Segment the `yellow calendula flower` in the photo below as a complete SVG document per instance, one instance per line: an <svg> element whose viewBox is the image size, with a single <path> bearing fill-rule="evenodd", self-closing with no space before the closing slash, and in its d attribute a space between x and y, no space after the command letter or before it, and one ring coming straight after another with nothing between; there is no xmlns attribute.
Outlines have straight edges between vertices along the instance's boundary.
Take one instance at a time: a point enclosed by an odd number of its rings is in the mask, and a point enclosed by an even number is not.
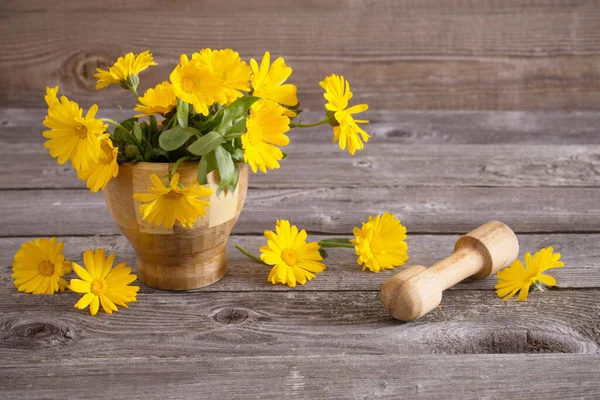
<svg viewBox="0 0 600 400"><path fill-rule="evenodd" d="M269 169L276 169L280 168L279 160L283 159L283 152L276 146L287 146L289 143L289 138L284 134L290 129L289 125L290 121L288 117L282 114L281 108L278 104L271 101L259 100L251 106L249 119L248 117L246 121L247 132L241 136L242 145L244 150L244 160L251 168L255 174L259 168L264 174Z"/></svg>
<svg viewBox="0 0 600 400"><path fill-rule="evenodd" d="M377 272L403 265L408 259L408 246L406 242L406 229L393 214L387 212L382 215L380 214L375 217L370 216L368 222L362 224L362 228L354 227L353 232L355 239L350 241L355 247L356 255L358 256L357 263L362 266L363 272L367 269L373 272Z"/></svg>
<svg viewBox="0 0 600 400"><path fill-rule="evenodd" d="M58 101L57 96L58 91L59 87L55 86L54 88L47 87L46 90L46 94L44 98L47 104L49 112L55 106Z"/></svg>
<svg viewBox="0 0 600 400"><path fill-rule="evenodd" d="M253 91L253 96L261 97L262 99L271 100L283 105L290 106L294 106L298 105L297 88L294 84L284 84L292 73L292 69L286 65L284 59L280 57L275 60L270 66L270 53L266 52L263 57L261 62L260 67L255 59L251 59L250 63L252 70L252 76L251 80ZM290 117L294 117L295 113L284 107L286 114Z"/></svg>
<svg viewBox="0 0 600 400"><path fill-rule="evenodd" d="M206 208L210 203L206 200L200 200L200 198L207 198L212 194L212 190L194 183L193 185L187 188L179 186L179 180L180 176L177 172L171 179L169 185L165 185L156 174L151 174L150 177L154 186L148 188L151 193L138 194L134 194L134 199L149 204L144 204L140 206L139 210L145 221L169 228L173 227L175 221L179 221L185 228L187 226L192 227L197 218L206 214Z"/></svg>
<svg viewBox="0 0 600 400"><path fill-rule="evenodd" d="M190 61L185 54L180 56L180 65L179 63L169 77L176 97L185 102L192 104L196 112L205 115L209 113L208 107L220 100L220 96L223 85L223 79L213 72L208 69L196 60Z"/></svg>
<svg viewBox="0 0 600 400"><path fill-rule="evenodd" d="M498 281L495 287L497 295L506 301L519 292L518 301L523 301L527 299L529 291L532 285L536 286L541 283L550 286L556 285L556 278L542 273L546 270L563 267L564 263L560 261L561 253L553 253L553 248L549 247L540 250L532 257L529 252L524 255L525 267L520 260L516 260L508 267L502 270L497 273Z"/></svg>
<svg viewBox="0 0 600 400"><path fill-rule="evenodd" d="M141 104L136 105L134 110L140 112L142 113L134 116L137 117L149 116L155 114L165 115L172 111L177 105L177 100L171 82L166 81L157 85L153 88L148 89L143 96L138 99Z"/></svg>
<svg viewBox="0 0 600 400"><path fill-rule="evenodd" d="M110 180L118 175L119 168L117 160L118 148L114 147L111 140L106 138L100 142L101 151L99 161L91 163L89 168L78 172L78 178L87 182L87 186L92 192L96 192L104 188Z"/></svg>
<svg viewBox="0 0 600 400"><path fill-rule="evenodd" d="M71 279L68 288L74 292L84 294L74 307L80 309L88 307L92 316L96 315L101 305L106 313L118 312L117 305L128 308L126 303L135 302L139 286L128 286L136 280L137 276L131 273L131 268L127 267L127 263L121 263L113 268L115 254L110 254L107 259L104 249L90 249L84 252L84 268L73 262L73 269L80 279Z"/></svg>
<svg viewBox="0 0 600 400"><path fill-rule="evenodd" d="M219 91L219 98L218 103L223 105L229 104L243 95L242 91L247 92L251 91L249 82L251 71L247 64L240 59L239 53L230 49L216 50L204 49L197 53L192 54L192 60L197 62L203 67L210 71L221 78L222 85Z"/></svg>
<svg viewBox="0 0 600 400"><path fill-rule="evenodd" d="M348 103L353 95L350 90L350 86L343 76L338 76L334 74L325 78L320 84L325 91L324 97L328 102L325 106L333 120L330 122L333 127L334 137L333 142L339 142L339 146L343 151L347 146L350 154L354 154L356 150L360 150L364 148L363 141L367 142L371 136L357 125L360 123L368 123L368 120L362 120L354 119L353 114L361 113L368 109L367 104L360 104L348 108Z"/></svg>
<svg viewBox="0 0 600 400"><path fill-rule="evenodd" d="M77 171L87 170L91 164L98 162L101 151L100 141L110 135L104 133L109 126L94 117L99 109L97 105L91 106L84 118L83 111L78 104L62 96L60 102L56 101L42 124L50 129L43 132L43 136L49 139L43 146L49 149L52 157L58 157L58 163L62 164L70 160Z"/></svg>
<svg viewBox="0 0 600 400"><path fill-rule="evenodd" d="M117 60L107 71L97 68L97 73L93 76L98 79L95 89L101 89L111 84L118 84L127 89L136 89L139 82L138 74L150 66L158 65L154 61L152 55L149 51L145 51L136 55L131 52L122 57L119 57Z"/></svg>
<svg viewBox="0 0 600 400"><path fill-rule="evenodd" d="M298 228L294 225L290 225L289 221L285 220L276 220L276 232L268 230L264 232L265 237L267 241L267 245L260 248L261 254L261 260L265 263L273 266L268 277L268 281L274 284L279 283L286 284L290 287L295 287L297 283L304 284L314 278L316 273L320 273L326 269L326 266L320 262L323 259L319 252L320 245L316 242L306 243L307 235L305 230L298 231Z"/></svg>
<svg viewBox="0 0 600 400"><path fill-rule="evenodd" d="M67 286L67 281L62 277L67 273L71 271L71 262L64 259L63 252L64 242L57 242L57 238L46 239L42 238L27 242L22 244L20 250L16 252L12 268L14 283L19 292L23 292L37 294L52 294L56 292L63 292Z"/></svg>

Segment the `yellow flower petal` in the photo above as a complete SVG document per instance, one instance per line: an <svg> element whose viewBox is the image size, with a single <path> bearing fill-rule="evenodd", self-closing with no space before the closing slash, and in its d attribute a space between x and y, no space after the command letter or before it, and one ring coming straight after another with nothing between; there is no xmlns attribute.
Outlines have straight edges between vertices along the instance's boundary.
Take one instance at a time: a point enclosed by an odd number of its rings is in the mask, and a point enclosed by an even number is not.
<svg viewBox="0 0 600 400"><path fill-rule="evenodd" d="M552 247L543 249L533 255L526 253L524 257L525 263L523 264L520 260L516 260L508 267L502 270L497 273L498 281L495 287L497 295L505 300L507 300L519 292L518 301L523 301L527 299L531 286L539 282L551 286L556 285L556 279L550 276L542 274L542 272L552 268L561 268L564 264L558 260L561 258L559 253L553 253Z"/></svg>
<svg viewBox="0 0 600 400"><path fill-rule="evenodd" d="M97 73L93 76L98 79L96 86L96 89L100 89L112 84L122 84L127 81L131 77L137 77L138 74L150 66L157 65L154 61L152 55L149 51L145 51L136 55L131 52L122 57L119 57L115 63L107 70L103 70L97 67Z"/></svg>
<svg viewBox="0 0 600 400"><path fill-rule="evenodd" d="M75 308L82 309L86 308L86 307L92 303L92 302L97 296L92 293L86 293L74 306Z"/></svg>
<svg viewBox="0 0 600 400"><path fill-rule="evenodd" d="M57 241L55 237L50 239L36 239L22 244L20 249L15 254L12 269L12 273L13 283L19 292L38 294L52 294L58 291L63 291L67 284L63 277L65 273L69 272L70 268L62 253L64 243Z"/></svg>
<svg viewBox="0 0 600 400"><path fill-rule="evenodd" d="M289 125L290 121L288 117L282 113L282 108L278 104L271 101L263 100L258 100L251 108L250 116L246 121L247 132L241 136L242 146L244 150L244 160L251 168L255 174L259 169L266 173L267 169L276 169L280 168L279 162L283 157L283 152L276 146L287 146L289 143L289 138L284 134L290 129Z"/></svg>
<svg viewBox="0 0 600 400"><path fill-rule="evenodd" d="M75 292L84 293L84 295L75 305L76 308L83 309L89 305L91 315L96 315L100 307L108 314L118 310L116 304L127 307L126 303L136 301L136 294L140 288L136 286L128 286L136 279L136 275L130 274L131 270L126 263L121 263L112 268L115 256L112 254L106 257L106 251L102 249L93 250L89 249L84 254L85 269L74 263L73 264L76 273L85 280L72 279L69 288ZM93 275L89 272L93 271Z"/></svg>
<svg viewBox="0 0 600 400"><path fill-rule="evenodd" d="M320 84L325 91L324 97L328 101L325 106L332 126L334 135L333 141L338 143L341 150L348 148L348 152L353 155L358 150L362 150L364 146L363 142L368 142L370 135L357 125L360 123L368 123L368 120L364 120L354 119L353 114L357 114L366 111L369 107L365 104L360 104L348 108L348 103L353 95L350 90L350 86L343 76L342 77L334 74L325 78Z"/></svg>
<svg viewBox="0 0 600 400"><path fill-rule="evenodd" d="M358 257L357 263L363 267L362 270L368 269L373 272L379 272L382 270L391 269L405 264L408 259L408 247L406 243L406 229L393 214L388 212L369 218L368 222L362 224L361 228L356 227L352 230L356 238L350 241L355 245L355 252Z"/></svg>
<svg viewBox="0 0 600 400"><path fill-rule="evenodd" d="M70 283L68 288L73 291L77 293L89 293L91 289L91 283L78 279L72 279L71 278Z"/></svg>
<svg viewBox="0 0 600 400"><path fill-rule="evenodd" d="M159 177L155 174L151 174L150 178L154 186L147 189L154 193L138 194L134 194L134 199L147 203L140 206L139 211L144 221L169 228L173 227L176 221L180 222L184 226L191 226L195 222L197 218L206 214L206 208L209 204L208 199L212 193L211 189L206 187L202 187L196 184L186 188L181 189L178 185L179 179L179 174L175 174L171 179L169 186L165 186Z"/></svg>
<svg viewBox="0 0 600 400"><path fill-rule="evenodd" d="M265 231L265 236L269 245L260 247L261 255L261 259L266 263L273 266L268 276L267 280L273 284L281 283L286 284L290 287L294 287L298 284L304 284L315 277L314 273L319 273L326 269L326 266L320 262L322 258L319 252L319 246L316 242L310 243L306 243L306 232L303 230L299 231L295 225L291 225L288 220L276 220L276 234L272 231Z"/></svg>

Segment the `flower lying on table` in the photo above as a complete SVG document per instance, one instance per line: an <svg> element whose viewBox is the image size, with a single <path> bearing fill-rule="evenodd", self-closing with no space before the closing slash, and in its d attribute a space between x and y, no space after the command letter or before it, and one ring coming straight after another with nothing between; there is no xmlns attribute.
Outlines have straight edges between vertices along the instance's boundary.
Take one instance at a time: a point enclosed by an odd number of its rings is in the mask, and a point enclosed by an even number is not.
<svg viewBox="0 0 600 400"><path fill-rule="evenodd" d="M71 279L68 288L74 292L86 294L74 306L79 309L83 309L89 306L91 315L96 315L100 305L107 314L118 311L117 305L127 308L127 302L135 302L139 287L128 285L136 280L138 276L131 274L131 270L125 262L112 267L116 255L112 254L106 258L104 249L91 250L84 251L84 259L85 269L73 262L73 269L80 279Z"/></svg>
<svg viewBox="0 0 600 400"><path fill-rule="evenodd" d="M15 287L21 292L37 294L52 294L59 291L63 292L67 286L67 282L63 276L67 273L71 272L71 262L66 260L63 255L64 242L57 242L56 238L47 239L39 238L22 244L20 249L15 255L12 269Z"/></svg>
<svg viewBox="0 0 600 400"><path fill-rule="evenodd" d="M84 116L82 107L64 96L58 97L58 87L47 89L45 98L49 109L43 124L48 128L43 134L48 140L45 145L60 164L70 161L79 178L87 182L87 187L94 192L101 190L119 174L119 164L133 162L173 163L166 175L153 179L155 190L174 200L188 189L178 190L162 180L172 181L181 162L197 161L197 183L201 186L208 184L207 175L217 170L219 178L216 196L224 191L235 192L239 180L240 164L247 163L254 173L277 169L287 156L282 150L291 141L286 134L293 128L307 128L327 124L333 127L333 141L351 154L363 148L370 136L358 125L369 122L352 117L368 109L366 103L349 107L349 100L354 96L344 76L333 75L326 77L320 84L325 92L325 112L322 121L306 124L295 121L300 112L296 86L287 82L293 71L280 56L272 62L270 53L266 52L260 62L250 58L249 65L232 49L216 50L205 48L189 56L182 54L168 79L138 95L139 73L156 64L149 50L139 54L127 53L107 69L97 69L97 90L115 84L133 93L138 103L134 109L139 114L119 122L113 119L97 118L98 106L93 104ZM190 228L198 215L202 215L199 207L188 207L191 203L183 201L154 201L139 207L139 213L149 222L169 228L177 221ZM114 126L113 132L108 132L108 123ZM207 198L196 203L209 203Z"/></svg>
<svg viewBox="0 0 600 400"><path fill-rule="evenodd" d="M502 270L497 273L498 282L495 287L497 295L506 301L519 292L518 301L523 301L527 299L530 289L539 290L543 290L542 285L552 286L556 285L556 279L551 276L543 274L546 270L563 267L565 263L560 261L561 253L553 253L553 248L549 247L540 250L532 256L529 252L525 254L525 266L520 260L516 260L508 267Z"/></svg>
<svg viewBox="0 0 600 400"><path fill-rule="evenodd" d="M274 284L279 283L286 284L291 287L295 287L296 283L303 284L314 278L316 273L323 272L326 268L321 261L328 255L322 248L353 248L358 257L357 262L364 272L367 268L373 273L403 265L408 259L408 246L406 242L406 229L393 214L387 212L374 217L369 217L368 222L362 224L362 228L354 228L355 239L338 238L326 239L316 242L306 243L307 234L305 230L299 231L295 225L290 225L288 220L276 220L276 232L267 229L264 233L268 245L260 247L261 254L260 258L253 255L240 246L236 244L238 250L256 262L273 267L268 277L268 281Z"/></svg>
<svg viewBox="0 0 600 400"><path fill-rule="evenodd" d="M75 304L76 308L83 309L90 305L90 312L92 316L96 315L101 304L104 311L109 314L118 310L117 305L128 308L126 303L136 301L136 294L139 290L139 286L130 286L137 278L125 262L112 267L115 257L114 253L106 257L104 249L88 250L84 252L84 268L73 262L66 260L63 255L64 242L58 242L56 238L47 239L41 238L22 244L20 250L16 252L13 264L13 271L14 285L21 292L37 294L51 294L68 289L74 292L86 294ZM71 279L68 285L64 275L70 273L72 268L80 279Z"/></svg>

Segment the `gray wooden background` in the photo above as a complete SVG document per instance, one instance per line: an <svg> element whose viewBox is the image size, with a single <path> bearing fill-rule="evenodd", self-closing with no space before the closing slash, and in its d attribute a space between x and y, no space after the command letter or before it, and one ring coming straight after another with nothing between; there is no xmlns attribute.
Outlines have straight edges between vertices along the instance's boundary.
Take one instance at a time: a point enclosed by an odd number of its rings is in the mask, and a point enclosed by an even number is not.
<svg viewBox="0 0 600 400"><path fill-rule="evenodd" d="M467 399L600 399L600 1L566 0L370 0L158 1L27 1L3 0L0 9L0 399L101 399L370 398ZM80 295L32 296L16 292L10 279L12 258L23 241L55 235L65 242L66 256L80 262L85 248L104 247L117 253L117 260L135 263L134 252L109 217L101 194L90 193L67 165L58 166L43 147L44 87L55 84L85 108L98 101L102 117L117 115L116 105L132 106L130 96L115 87L95 92L93 72L125 52L151 49L160 65L142 74L145 87L166 79L179 54L206 47L234 47L245 57L260 57L267 48L294 67L293 82L298 84L306 121L319 120L324 100L318 81L333 71L349 78L357 101L368 102L372 141L352 158L332 144L330 127L291 133L290 156L277 171L250 176L248 200L228 245L230 260L227 277L209 288L179 293L163 292L142 286L136 303L116 314L91 316L72 307ZM293 289L266 283L268 269L247 260L233 249L236 242L256 251L276 218L286 218L311 232L311 239L346 235L370 214L393 211L408 228L409 263L429 265L448 254L459 235L491 219L503 220L518 233L522 254L550 245L563 254L566 267L552 272L559 282L554 290L532 294L527 302L502 302L492 290L497 279L462 282L444 294L441 307L416 322L400 323L387 315L378 298L382 282L397 271L362 273L351 251L331 250L327 270L310 283Z"/></svg>
<svg viewBox="0 0 600 400"><path fill-rule="evenodd" d="M0 106L43 106L40 94L48 84L60 84L65 93L85 104L97 101L100 106L130 106L130 95L114 90L95 91L93 74L96 67L109 65L119 56L130 51L151 50L160 64L142 75L143 87L151 86L167 78L181 53L190 53L204 47L237 49L245 59L261 57L266 49L283 57L294 67L293 82L299 86L301 105L313 109L323 105L319 80L333 72L345 75L351 83L358 101L368 102L374 109L519 110L599 110L600 105L600 3L596 0L209 0L127 0L82 1L66 0L3 0L0 5Z"/></svg>

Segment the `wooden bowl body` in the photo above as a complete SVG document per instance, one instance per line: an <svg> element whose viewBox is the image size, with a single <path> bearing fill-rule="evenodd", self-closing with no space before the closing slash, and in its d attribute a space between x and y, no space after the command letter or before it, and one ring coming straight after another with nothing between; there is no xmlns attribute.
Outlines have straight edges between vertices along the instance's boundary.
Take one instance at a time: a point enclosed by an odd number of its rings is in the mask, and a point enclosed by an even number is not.
<svg viewBox="0 0 600 400"><path fill-rule="evenodd" d="M187 290L206 286L215 283L225 275L227 263L226 244L229 236L242 210L247 191L248 170L246 164L239 164L240 174L238 185L234 194L222 192L219 199L216 195L219 179L218 173L212 172L208 177L208 185L213 191L205 216L198 217L192 228L184 228L178 221L171 229L144 222L139 212L140 202L133 199L133 193L147 193L151 185L150 174L154 173L161 177L166 176L174 164L166 163L147 163L141 162L120 165L118 176L110 181L104 190L105 201L113 219L135 250L136 256L137 275L143 283L154 288L166 290ZM196 180L198 162L188 162L179 166L177 170L180 174L180 182L187 187Z"/></svg>

